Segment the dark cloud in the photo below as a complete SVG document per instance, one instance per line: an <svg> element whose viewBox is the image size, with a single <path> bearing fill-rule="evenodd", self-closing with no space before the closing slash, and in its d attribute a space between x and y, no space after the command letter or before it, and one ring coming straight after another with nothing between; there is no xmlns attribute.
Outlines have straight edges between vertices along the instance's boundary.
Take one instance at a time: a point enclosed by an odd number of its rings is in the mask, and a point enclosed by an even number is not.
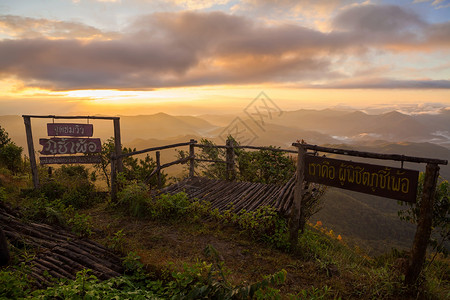
<svg viewBox="0 0 450 300"><path fill-rule="evenodd" d="M401 80L385 78L375 78L367 80L361 80L339 81L335 83L331 84L317 85L312 85L309 87L317 88L340 89L450 89L450 80Z"/></svg>
<svg viewBox="0 0 450 300"><path fill-rule="evenodd" d="M357 30L372 35L378 33L389 33L408 32L415 29L423 27L425 23L419 16L414 13L397 6L387 5L364 5L362 6L357 6L346 9L333 20L333 28L339 30L353 31Z"/></svg>
<svg viewBox="0 0 450 300"><path fill-rule="evenodd" d="M191 12L167 13L157 13L137 19L116 39L83 41L71 38L53 40L43 37L0 41L0 76L20 78L26 85L58 90L83 89L149 89L161 87L203 85L263 83L268 82L294 83L307 85L314 81L338 80L346 77L338 71L340 58L362 54L371 49L387 51L393 48L397 51L418 51L425 47L436 49L449 48L449 24L428 24L412 13L395 6L378 6L371 5L349 8L336 17L334 23L336 30L326 33L298 25L268 25L240 16L231 15L220 12L197 13ZM384 88L397 87L428 88L430 83L421 85L417 82L391 81ZM448 88L447 83L436 84L436 88ZM87 27L86 37L96 30Z"/></svg>

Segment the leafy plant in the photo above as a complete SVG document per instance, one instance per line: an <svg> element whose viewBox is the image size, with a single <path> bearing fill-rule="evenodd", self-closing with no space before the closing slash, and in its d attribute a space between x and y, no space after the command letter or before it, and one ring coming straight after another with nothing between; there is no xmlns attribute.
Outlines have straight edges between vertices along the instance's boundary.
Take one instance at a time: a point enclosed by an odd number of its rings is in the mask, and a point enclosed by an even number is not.
<svg viewBox="0 0 450 300"><path fill-rule="evenodd" d="M87 237L91 235L92 233L91 217L87 215L83 214L78 214L80 213L76 212L68 219L68 223L74 233L80 236Z"/></svg>
<svg viewBox="0 0 450 300"><path fill-rule="evenodd" d="M122 158L123 167L124 167L122 176L129 181L136 181L140 183L148 185L155 188L158 184L156 176L149 178L146 177L156 168L156 162L147 154L144 159L133 158L132 156ZM109 166L111 161L111 157L115 151L114 139L111 136L102 146L102 150L100 154L101 162L93 166L98 170L105 180L109 189L110 185L110 173ZM122 151L123 155L137 150L133 149L124 147ZM161 184L164 186L167 176L164 172L161 172Z"/></svg>
<svg viewBox="0 0 450 300"><path fill-rule="evenodd" d="M439 252L448 255L448 248L446 248L446 243L450 242L450 183L446 180L440 179L436 187L433 204L432 219L432 229L434 234L430 239L430 244L436 252ZM400 219L417 225L420 215L420 205L422 197L423 187L425 174L420 172L419 181L416 203L410 203L399 201L399 204L409 206L406 210L397 211Z"/></svg>
<svg viewBox="0 0 450 300"><path fill-rule="evenodd" d="M19 265L14 268L9 268L0 270L0 299L14 299L23 298L30 292L32 283L28 276L31 272L31 268L29 263L33 258L33 256L25 255L23 257L23 261L19 263Z"/></svg>
<svg viewBox="0 0 450 300"><path fill-rule="evenodd" d="M137 253L132 251L133 252L129 252L125 258L123 258L123 263L122 263L125 269L125 272L131 274L138 272L138 273L142 273L144 265L140 262L140 257Z"/></svg>
<svg viewBox="0 0 450 300"><path fill-rule="evenodd" d="M108 240L108 247L114 251L123 252L123 245L125 238L125 234L123 231L123 229L120 229L111 236Z"/></svg>

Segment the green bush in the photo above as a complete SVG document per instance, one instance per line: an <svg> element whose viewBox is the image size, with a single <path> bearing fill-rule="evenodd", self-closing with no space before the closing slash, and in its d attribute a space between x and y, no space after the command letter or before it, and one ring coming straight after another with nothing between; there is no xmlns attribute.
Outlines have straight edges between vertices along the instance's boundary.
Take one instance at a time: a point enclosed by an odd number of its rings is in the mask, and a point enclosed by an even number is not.
<svg viewBox="0 0 450 300"><path fill-rule="evenodd" d="M42 183L40 187L40 191L44 197L50 201L51 201L59 199L63 199L62 198L67 189L62 183L54 181L46 181Z"/></svg>
<svg viewBox="0 0 450 300"><path fill-rule="evenodd" d="M278 214L274 208L265 206L259 208L255 211L251 212L245 212L239 215L235 215L232 220L255 240L260 240L280 249L288 249L290 245L288 240L289 236L287 220Z"/></svg>
<svg viewBox="0 0 450 300"><path fill-rule="evenodd" d="M0 148L1 148L7 144L10 143L11 139L8 136L8 134L5 129L0 126Z"/></svg>
<svg viewBox="0 0 450 300"><path fill-rule="evenodd" d="M22 147L17 146L14 142L11 142L7 144L0 147L0 165L4 166L8 169L15 173L17 173L23 170L22 151L23 151Z"/></svg>
<svg viewBox="0 0 450 300"><path fill-rule="evenodd" d="M186 193L182 192L173 195L167 194L162 194L157 197L150 202L149 203L150 207L149 209L152 217L158 219L178 219L186 215L188 211L191 204Z"/></svg>
<svg viewBox="0 0 450 300"><path fill-rule="evenodd" d="M90 220L90 216L78 213L72 206L66 206L61 199L58 199L51 201L42 196L40 197L34 197L30 199L29 203L23 205L22 210L24 220L45 223L51 225L70 228L74 233L80 236L89 236L92 232L92 226Z"/></svg>
<svg viewBox="0 0 450 300"><path fill-rule="evenodd" d="M145 185L136 181L124 187L124 189L118 193L118 199L114 206L118 207L125 211L129 215L136 217L145 217L148 213L148 204L150 196Z"/></svg>
<svg viewBox="0 0 450 300"><path fill-rule="evenodd" d="M92 205L101 201L101 197L99 197L94 184L91 182L88 170L83 166L72 166L62 165L61 168L57 169L52 177L45 178L41 184L40 191L45 197L51 201L58 199L61 199L66 206L70 205L76 208L84 208L91 207Z"/></svg>

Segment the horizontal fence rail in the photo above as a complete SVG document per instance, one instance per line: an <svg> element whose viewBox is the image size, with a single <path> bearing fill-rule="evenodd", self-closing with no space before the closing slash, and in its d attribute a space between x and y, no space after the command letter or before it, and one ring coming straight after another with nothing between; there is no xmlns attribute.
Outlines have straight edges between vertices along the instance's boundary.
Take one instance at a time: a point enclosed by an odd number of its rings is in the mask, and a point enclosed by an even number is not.
<svg viewBox="0 0 450 300"><path fill-rule="evenodd" d="M370 152L366 152L353 150L349 150L334 148L325 147L314 145L298 143L291 144L296 147L301 147L305 149L336 154L347 155L351 156L369 158L385 160L390 160L407 162L422 163L426 163L447 165L449 161L445 160L428 158L417 157L395 154L383 154Z"/></svg>
<svg viewBox="0 0 450 300"><path fill-rule="evenodd" d="M229 149L246 149L263 150L267 150L277 152L297 153L297 151L295 150L285 149L270 147L249 146L244 146L236 145L232 146L224 145L210 145L196 144L193 146L201 148L210 148Z"/></svg>
<svg viewBox="0 0 450 300"><path fill-rule="evenodd" d="M178 147L191 145L193 143L191 142L186 142L182 143L179 143L162 146L157 147L147 148L142 150L130 152L128 153L124 153L119 156L120 158L127 157L131 156L145 153L155 151L173 148ZM197 143L197 141L194 141L194 143Z"/></svg>
<svg viewBox="0 0 450 300"><path fill-rule="evenodd" d="M224 163L228 164L231 163L226 161L220 160L213 160L203 159L199 159L195 158L195 161L202 162L218 163Z"/></svg>

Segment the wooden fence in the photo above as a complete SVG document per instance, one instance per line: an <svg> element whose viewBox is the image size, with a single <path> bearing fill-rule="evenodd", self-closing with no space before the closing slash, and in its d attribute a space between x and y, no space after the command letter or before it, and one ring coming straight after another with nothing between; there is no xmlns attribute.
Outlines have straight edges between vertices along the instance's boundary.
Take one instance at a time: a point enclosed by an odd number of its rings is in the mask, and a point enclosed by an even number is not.
<svg viewBox="0 0 450 300"><path fill-rule="evenodd" d="M152 177L156 175L158 179L158 188L162 188L161 179L161 170L174 165L186 163L189 161L189 177L191 178L195 176L195 162L223 163L227 165L227 180L236 180L235 152L234 149L242 149L267 150L276 152L297 153L295 150L283 149L268 147L244 146L236 145L233 140L229 139L226 141L226 145L211 145L199 144L196 140L192 139L188 142L178 143L157 147L148 148L118 155L112 155L111 160L111 196L114 201L117 197L117 161L121 160L126 157L152 152L155 152L156 164L156 168L147 176L146 181L148 182ZM189 145L189 156L165 164L161 164L161 150L172 149L178 147L184 147ZM198 148L207 148L226 149L226 160L211 160L196 158L195 151L196 146Z"/></svg>
<svg viewBox="0 0 450 300"><path fill-rule="evenodd" d="M425 260L426 250L431 233L433 203L435 190L439 173L439 164L447 165L448 161L439 159L424 158L393 154L384 154L325 147L303 143L293 143L292 146L297 147L297 151L267 147L245 146L235 145L233 140L228 139L225 145L217 145L199 144L193 138L188 142L150 148L112 157L111 171L112 185L111 197L115 200L117 190L115 161L125 157L149 152L156 151L156 167L148 177L148 179L156 174L158 178L159 187L161 188L160 171L165 168L177 164L189 162L189 178L195 177L195 162L226 163L227 180L232 181L236 179L235 156L235 149L243 149L266 150L278 152L297 153L297 170L293 202L290 210L289 225L291 247L295 249L297 245L299 230L303 215L301 202L305 199L307 192L306 188L308 184L305 179L306 159L308 150L314 151L314 156L319 152L374 159L400 161L403 169L403 162L426 163L426 170L422 196L420 204L420 213L414 241L411 251L410 261L404 280L409 284L414 284L417 280ZM189 156L174 161L163 165L160 164L160 150L172 148L181 146L189 146ZM226 160L212 160L196 158L195 147L202 148L226 149ZM413 198L416 195L414 190Z"/></svg>

